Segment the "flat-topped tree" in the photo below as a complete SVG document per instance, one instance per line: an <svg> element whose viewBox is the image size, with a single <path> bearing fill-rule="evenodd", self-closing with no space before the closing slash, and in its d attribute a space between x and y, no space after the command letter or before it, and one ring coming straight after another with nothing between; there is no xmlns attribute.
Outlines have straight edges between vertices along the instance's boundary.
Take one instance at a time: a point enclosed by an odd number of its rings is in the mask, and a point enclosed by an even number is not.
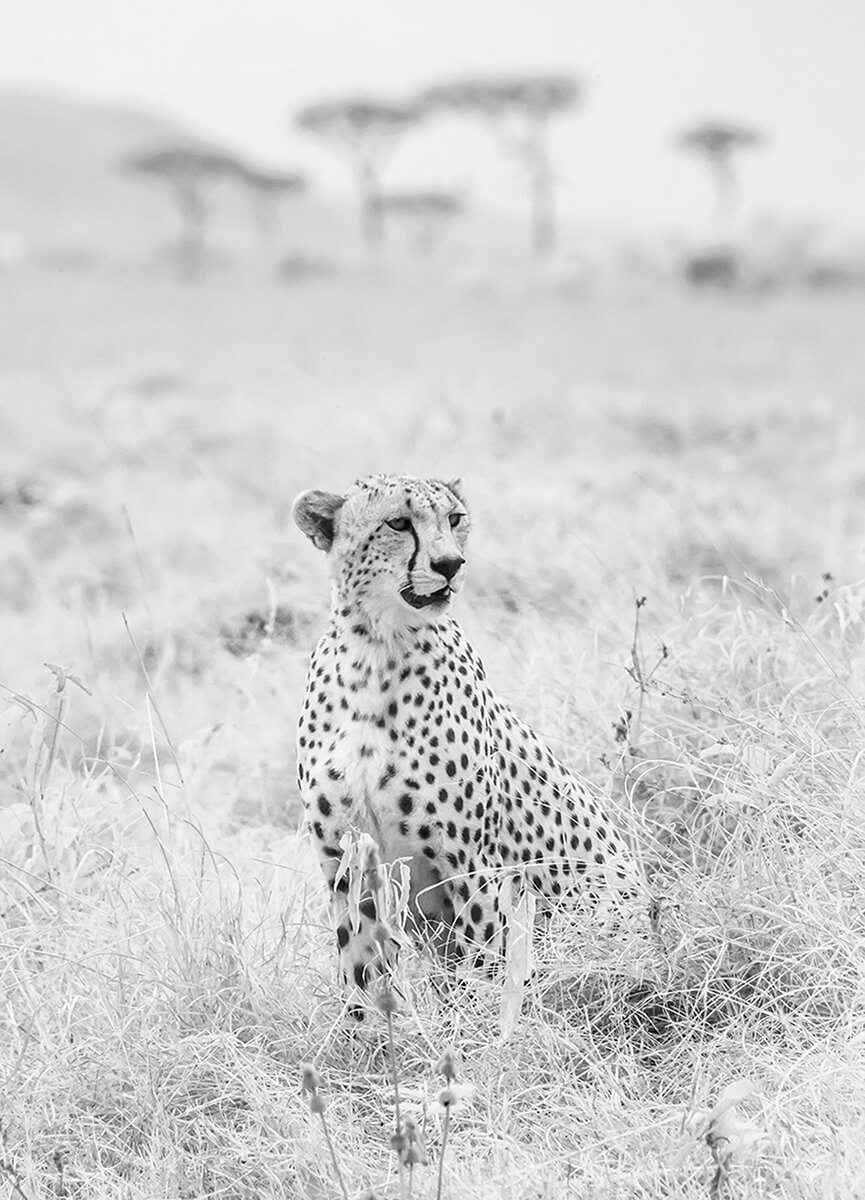
<svg viewBox="0 0 865 1200"><path fill-rule="evenodd" d="M423 113L452 112L479 118L484 121L507 151L518 158L525 172L529 189L533 247L538 256L550 252L555 245L557 233L554 199L554 175L548 141L549 120L572 111L582 97L582 91L578 82L570 76L542 74L482 79L459 80L426 89L417 100Z"/></svg>
<svg viewBox="0 0 865 1200"><path fill-rule="evenodd" d="M455 192L443 190L404 190L385 193L381 198L381 205L387 221L395 219L407 230L410 242L418 253L428 253L439 243L451 222L465 211L464 197Z"/></svg>
<svg viewBox="0 0 865 1200"><path fill-rule="evenodd" d="M758 130L731 122L718 120L705 120L684 131L677 139L677 144L680 149L699 156L707 163L711 173L716 196L715 219L717 227L722 230L735 214L740 200L740 187L734 164L735 157L741 150L758 148L765 144L765 135Z"/></svg>
<svg viewBox="0 0 865 1200"><path fill-rule="evenodd" d="M252 202L254 222L263 241L272 242L277 232L279 221L279 211L282 201L290 197L300 196L308 190L309 185L306 177L298 172L270 172L252 167L247 165L243 167L239 177L249 193Z"/></svg>
<svg viewBox="0 0 865 1200"><path fill-rule="evenodd" d="M217 180L242 177L245 168L236 158L208 147L190 144L167 147L134 157L126 162L127 169L159 179L168 185L177 208L179 217L179 230L177 250L178 271L189 278L198 275L203 262L205 245L205 227L208 214L207 189Z"/></svg>
<svg viewBox="0 0 865 1200"><path fill-rule="evenodd" d="M374 249L381 243L384 231L381 207L381 171L398 140L416 120L416 112L412 107L366 97L352 97L317 103L302 109L295 118L299 128L334 145L349 157L359 200L361 232L367 245Z"/></svg>

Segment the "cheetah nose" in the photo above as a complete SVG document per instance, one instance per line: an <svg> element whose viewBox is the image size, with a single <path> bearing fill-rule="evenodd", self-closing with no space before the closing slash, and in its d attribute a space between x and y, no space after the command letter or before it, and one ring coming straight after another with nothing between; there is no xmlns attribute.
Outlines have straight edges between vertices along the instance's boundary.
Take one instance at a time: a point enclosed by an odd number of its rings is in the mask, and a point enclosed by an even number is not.
<svg viewBox="0 0 865 1200"><path fill-rule="evenodd" d="M432 570L441 575L449 582L464 563L465 559L459 556L454 557L445 557L437 560L431 561L431 566Z"/></svg>

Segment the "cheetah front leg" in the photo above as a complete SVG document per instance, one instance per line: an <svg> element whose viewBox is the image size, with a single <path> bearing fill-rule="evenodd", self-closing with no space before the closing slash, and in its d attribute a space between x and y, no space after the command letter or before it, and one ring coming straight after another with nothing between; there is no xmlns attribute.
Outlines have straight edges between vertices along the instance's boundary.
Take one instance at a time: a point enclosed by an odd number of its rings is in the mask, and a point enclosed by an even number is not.
<svg viewBox="0 0 865 1200"><path fill-rule="evenodd" d="M362 835L346 842L345 831L335 827L326 831L318 820L310 825L330 895L331 909L336 935L340 974L347 987L365 993L383 979L390 979L397 962L397 943L388 924L381 866L377 848L371 838ZM352 1013L362 1020L364 1010L353 1005Z"/></svg>
<svg viewBox="0 0 865 1200"><path fill-rule="evenodd" d="M454 915L451 938L455 957L469 966L482 969L488 975L494 974L501 966L504 943L502 915L499 898L501 874L470 863L466 876L453 882L454 898Z"/></svg>
<svg viewBox="0 0 865 1200"><path fill-rule="evenodd" d="M502 918L499 900L501 874L479 857L469 855L461 844L459 853L443 839L435 860L424 859L413 863L411 908L419 937L452 968L463 965L483 970L492 975L500 965L503 947Z"/></svg>

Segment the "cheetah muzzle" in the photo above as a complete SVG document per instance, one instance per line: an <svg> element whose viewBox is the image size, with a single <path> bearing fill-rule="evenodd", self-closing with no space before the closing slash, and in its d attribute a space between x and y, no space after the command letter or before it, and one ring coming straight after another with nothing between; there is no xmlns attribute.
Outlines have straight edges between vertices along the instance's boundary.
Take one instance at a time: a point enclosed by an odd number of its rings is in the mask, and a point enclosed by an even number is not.
<svg viewBox="0 0 865 1200"><path fill-rule="evenodd" d="M414 609L435 608L442 610L448 606L454 591L447 583L445 586L427 595L417 595L409 584L399 590L399 594L404 601Z"/></svg>
<svg viewBox="0 0 865 1200"><path fill-rule="evenodd" d="M501 956L503 923L498 894L503 880L512 875L553 902L586 897L592 904L642 895L641 879L625 840L595 798L531 729L489 687L482 662L448 611L452 594L461 584L470 519L460 482L378 475L361 479L343 494L307 490L296 499L292 511L296 524L327 557L332 584L331 624L313 651L297 737L297 776L309 826L331 895L342 972L349 985L362 990L388 971L375 890L365 885L351 902L348 877L339 868L343 835L353 830L371 836L383 861L409 860L409 908L417 936L450 963L495 968Z"/></svg>

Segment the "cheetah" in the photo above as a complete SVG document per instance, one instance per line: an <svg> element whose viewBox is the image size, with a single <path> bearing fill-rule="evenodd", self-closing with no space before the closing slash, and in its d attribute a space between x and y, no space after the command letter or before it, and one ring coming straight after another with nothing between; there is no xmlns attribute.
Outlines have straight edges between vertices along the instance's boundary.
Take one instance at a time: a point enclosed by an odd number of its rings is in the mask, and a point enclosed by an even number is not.
<svg viewBox="0 0 865 1200"><path fill-rule="evenodd" d="M359 480L342 495L312 489L297 496L291 513L297 526L327 557L333 588L330 626L313 650L297 736L297 780L332 902L341 969L345 980L362 991L388 969L373 895L350 907L340 841L349 829L370 834L384 861L409 860L409 908L416 934L452 964L488 968L501 957L503 928L499 899L503 875L519 873L532 891L552 901L583 895L592 903L604 897L638 895L639 872L624 839L604 811L526 723L492 692L479 658L450 612L452 598L462 587L470 519L461 482L377 474Z"/></svg>

